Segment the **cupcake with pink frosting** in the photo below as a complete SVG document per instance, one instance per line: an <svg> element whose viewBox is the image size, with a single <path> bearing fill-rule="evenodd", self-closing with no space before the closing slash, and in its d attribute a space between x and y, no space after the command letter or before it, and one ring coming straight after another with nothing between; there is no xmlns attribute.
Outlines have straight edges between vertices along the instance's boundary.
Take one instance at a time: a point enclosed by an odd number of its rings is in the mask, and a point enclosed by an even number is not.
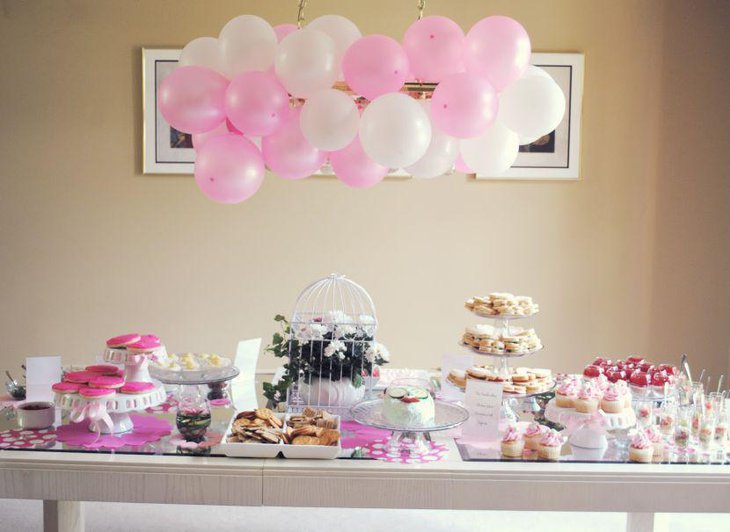
<svg viewBox="0 0 730 532"><path fill-rule="evenodd" d="M544 434L550 430L548 427L533 421L526 429L524 434L525 438L526 449L538 451L540 441Z"/></svg>
<svg viewBox="0 0 730 532"><path fill-rule="evenodd" d="M602 394L604 392L612 385L606 376L606 375L602 373L597 377L592 380L592 382Z"/></svg>
<svg viewBox="0 0 730 532"><path fill-rule="evenodd" d="M654 450L654 446L647 436L644 431L639 430L634 435L629 446L629 460L633 462L650 463L652 460Z"/></svg>
<svg viewBox="0 0 730 532"><path fill-rule="evenodd" d="M652 444L653 448L653 455L652 460L655 462L661 462L663 458L664 452L664 442L660 430L656 426L652 425L643 430L647 437Z"/></svg>
<svg viewBox="0 0 730 532"><path fill-rule="evenodd" d="M600 393L590 380L589 382L585 382L579 391L574 403L575 408L577 412L592 414L596 412L599 404L599 395Z"/></svg>
<svg viewBox="0 0 730 532"><path fill-rule="evenodd" d="M541 437L538 449L538 456L543 459L553 461L559 460L563 443L562 439L559 433L553 429L550 429Z"/></svg>
<svg viewBox="0 0 730 532"><path fill-rule="evenodd" d="M525 445L525 441L515 425L509 425L506 431L503 435L501 443L501 451L503 456L513 458L521 458Z"/></svg>
<svg viewBox="0 0 730 532"><path fill-rule="evenodd" d="M579 386L573 379L567 378L561 382L556 391L555 397L556 401L556 406L563 408L573 408L575 398L577 397Z"/></svg>
<svg viewBox="0 0 730 532"><path fill-rule="evenodd" d="M622 412L624 408L624 399L615 386L611 386L604 391L600 404L603 411L607 413L617 414Z"/></svg>

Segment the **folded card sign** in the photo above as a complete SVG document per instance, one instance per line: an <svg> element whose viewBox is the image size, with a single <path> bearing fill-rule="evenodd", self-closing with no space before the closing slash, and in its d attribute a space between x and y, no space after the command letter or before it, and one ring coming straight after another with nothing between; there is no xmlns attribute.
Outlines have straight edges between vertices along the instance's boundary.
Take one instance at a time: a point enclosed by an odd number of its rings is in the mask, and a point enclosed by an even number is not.
<svg viewBox="0 0 730 532"><path fill-rule="evenodd" d="M501 382L494 382L468 379L466 388L465 405L470 415L469 419L464 426L462 433L464 437L490 441L498 439L500 411L502 403L502 391L503 387Z"/></svg>

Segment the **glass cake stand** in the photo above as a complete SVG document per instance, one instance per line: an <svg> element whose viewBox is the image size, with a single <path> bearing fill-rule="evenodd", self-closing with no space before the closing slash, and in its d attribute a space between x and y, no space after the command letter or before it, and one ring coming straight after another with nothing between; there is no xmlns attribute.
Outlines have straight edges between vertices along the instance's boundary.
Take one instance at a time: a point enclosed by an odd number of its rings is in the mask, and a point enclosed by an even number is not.
<svg viewBox="0 0 730 532"><path fill-rule="evenodd" d="M414 452L428 452L431 439L430 433L447 430L454 428L464 423L469 417L468 411L460 405L434 400L435 412L433 424L421 427L405 427L396 425L386 420L383 415L383 399L375 399L362 402L350 408L350 414L355 421L363 425L390 431L391 435L388 441L387 448L389 452L409 453ZM406 437L412 441L414 445L406 445Z"/></svg>

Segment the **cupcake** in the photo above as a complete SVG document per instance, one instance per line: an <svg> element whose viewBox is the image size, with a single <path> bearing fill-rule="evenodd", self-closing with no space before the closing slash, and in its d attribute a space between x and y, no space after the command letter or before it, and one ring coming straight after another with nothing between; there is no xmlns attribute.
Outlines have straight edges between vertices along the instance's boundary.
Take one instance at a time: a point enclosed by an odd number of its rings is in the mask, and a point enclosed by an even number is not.
<svg viewBox="0 0 730 532"><path fill-rule="evenodd" d="M674 430L674 424L675 422L673 413L667 412L663 412L659 417L659 424L660 430L663 435L669 436L673 434Z"/></svg>
<svg viewBox="0 0 730 532"><path fill-rule="evenodd" d="M549 429L549 428L536 422L532 422L525 431L525 443L527 449L536 451L538 450L540 441L543 436Z"/></svg>
<svg viewBox="0 0 730 532"><path fill-rule="evenodd" d="M656 426L652 425L645 429L645 434L649 440L652 444L653 448L653 452L652 459L655 462L660 462L663 460L664 450L664 443L660 432Z"/></svg>
<svg viewBox="0 0 730 532"><path fill-rule="evenodd" d="M574 402L575 408L577 412L592 414L596 412L598 407L598 389L590 382L586 382L581 388Z"/></svg>
<svg viewBox="0 0 730 532"><path fill-rule="evenodd" d="M548 429L540 440L538 450L538 456L543 459L553 461L559 460L562 446L562 439L559 433L553 429Z"/></svg>
<svg viewBox="0 0 730 532"><path fill-rule="evenodd" d="M509 425L502 438L501 445L501 451L503 456L513 458L521 458L525 446L525 442L515 425Z"/></svg>
<svg viewBox="0 0 730 532"><path fill-rule="evenodd" d="M557 389L555 394L556 402L556 406L563 408L574 408L574 401L577 395L578 389L576 382L569 378L565 378L561 383Z"/></svg>
<svg viewBox="0 0 730 532"><path fill-rule="evenodd" d="M593 380L593 383L601 393L605 392L611 384L605 374L601 374Z"/></svg>
<svg viewBox="0 0 730 532"><path fill-rule="evenodd" d="M633 462L650 463L652 460L654 450L654 446L647 436L643 431L637 431L632 438L629 448L629 460Z"/></svg>
<svg viewBox="0 0 730 532"><path fill-rule="evenodd" d="M610 386L604 393L600 404L603 411L607 413L621 413L624 408L624 398L619 393L615 386Z"/></svg>

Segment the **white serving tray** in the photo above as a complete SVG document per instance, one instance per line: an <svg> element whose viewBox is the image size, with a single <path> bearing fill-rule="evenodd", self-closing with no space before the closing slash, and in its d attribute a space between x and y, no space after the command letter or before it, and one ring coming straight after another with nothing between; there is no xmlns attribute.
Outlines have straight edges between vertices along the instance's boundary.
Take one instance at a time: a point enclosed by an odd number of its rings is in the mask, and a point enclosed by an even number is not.
<svg viewBox="0 0 730 532"><path fill-rule="evenodd" d="M258 443L230 443L226 441L231 433L232 425L235 419L235 414L231 419L219 448L226 456L244 458L275 458L280 452L285 458L296 459L336 459L341 453L341 437L336 446L309 445L295 445L280 443L276 444ZM286 423L289 415L283 414L276 415ZM334 416L336 420L336 428L340 431L340 416Z"/></svg>

